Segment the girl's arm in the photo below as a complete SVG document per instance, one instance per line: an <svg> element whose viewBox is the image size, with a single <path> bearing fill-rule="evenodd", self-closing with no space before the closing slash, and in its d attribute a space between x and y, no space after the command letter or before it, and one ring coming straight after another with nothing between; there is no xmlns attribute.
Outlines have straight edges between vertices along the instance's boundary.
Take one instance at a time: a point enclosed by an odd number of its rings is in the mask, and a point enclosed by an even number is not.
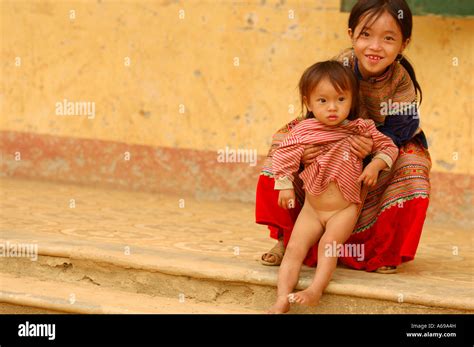
<svg viewBox="0 0 474 347"><path fill-rule="evenodd" d="M406 111L409 113L405 114L390 115L386 117L384 124L377 129L387 136L391 138L395 145L400 147L409 141L415 134L419 128L419 120L416 103L415 103L412 111Z"/></svg>
<svg viewBox="0 0 474 347"><path fill-rule="evenodd" d="M379 172L382 170L388 171L390 170L398 155L399 149L394 144L391 139L377 130L373 121L371 120L366 120L371 135L373 139L375 155L372 160L364 169L362 173L358 178L358 182L362 182L370 187L375 185L378 179Z"/></svg>
<svg viewBox="0 0 474 347"><path fill-rule="evenodd" d="M382 170L384 170L388 168L386 161L383 160L379 158L374 158L364 169L362 173L358 178L358 182L362 182L368 186L373 186L377 183L379 172Z"/></svg>
<svg viewBox="0 0 474 347"><path fill-rule="evenodd" d="M368 129L373 139L373 151L375 154L373 158L373 162L376 159L380 159L388 165L382 170L390 170L393 164L396 160L398 156L399 150L397 146L393 142L390 137L388 137L379 131L372 120L367 120Z"/></svg>
<svg viewBox="0 0 474 347"><path fill-rule="evenodd" d="M273 155L272 170L274 174L275 184L274 189L279 191L278 205L284 209L290 209L295 207L295 195L293 183L294 178L293 174L298 171L302 155L304 151L304 146L301 142L301 137L294 128L290 133L286 139L282 142Z"/></svg>
<svg viewBox="0 0 474 347"><path fill-rule="evenodd" d="M351 145L351 152L361 159L363 159L369 155L372 151L373 146L373 142L372 138L369 134L366 134L362 135L355 135L349 139L349 141Z"/></svg>
<svg viewBox="0 0 474 347"><path fill-rule="evenodd" d="M280 145L276 150L273 156L272 169L275 180L275 190L293 189L294 173L298 172L299 167L302 155L304 151L304 146L301 142L301 135L296 131L292 131Z"/></svg>
<svg viewBox="0 0 474 347"><path fill-rule="evenodd" d="M391 138L395 145L400 147L409 141L419 130L419 126L420 122L416 97L416 93L414 85L408 73L403 66L399 65L398 68L401 69L401 76L394 94L392 98L386 103L385 108L381 108L386 117L383 125L377 128L379 131Z"/></svg>

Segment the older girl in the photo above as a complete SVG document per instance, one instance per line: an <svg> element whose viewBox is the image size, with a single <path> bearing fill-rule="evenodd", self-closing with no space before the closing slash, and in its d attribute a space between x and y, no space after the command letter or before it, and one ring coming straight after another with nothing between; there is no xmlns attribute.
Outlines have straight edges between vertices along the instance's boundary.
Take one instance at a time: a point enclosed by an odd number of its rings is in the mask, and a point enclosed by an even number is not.
<svg viewBox="0 0 474 347"><path fill-rule="evenodd" d="M340 257L341 262L355 269L385 273L394 273L398 265L414 258L428 207L430 190L429 175L431 161L425 136L419 125L419 117L417 109L417 94L421 95L421 90L412 67L402 54L411 39L412 25L412 14L405 0L359 0L351 10L348 33L353 47L339 55L338 60L351 67L358 77L360 86L360 117L373 119L378 130L392 139L399 149L399 155L390 172L381 171L376 185L362 192L363 205L359 213L358 220L347 242L353 244L364 244L365 256L363 260L355 257ZM274 179L271 167L273 153L292 128L308 116L304 114L286 125L275 134L257 186L256 221L269 227L270 236L279 240L277 245L261 257L264 265L279 265L304 199L301 181L295 180L296 205L292 210L283 210L278 205L278 192L274 191ZM372 150L372 141L369 136L353 136L351 151L364 159ZM304 165L310 165L319 153L318 146L305 149L302 160ZM317 245L309 250L304 262L307 266L315 266L317 259Z"/></svg>

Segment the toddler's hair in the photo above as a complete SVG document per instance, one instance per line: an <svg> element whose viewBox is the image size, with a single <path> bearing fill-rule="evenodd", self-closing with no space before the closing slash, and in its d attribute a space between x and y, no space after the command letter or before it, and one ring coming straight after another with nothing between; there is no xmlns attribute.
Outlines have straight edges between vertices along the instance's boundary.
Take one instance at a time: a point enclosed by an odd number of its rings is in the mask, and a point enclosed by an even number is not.
<svg viewBox="0 0 474 347"><path fill-rule="evenodd" d="M301 108L304 114L304 98L305 96L309 103L311 93L324 78L328 78L330 82L338 92L345 91L351 91L352 97L352 102L350 112L348 119L351 120L358 118L359 96L359 83L354 73L350 68L335 60L329 60L316 63L306 69L300 79L299 84L299 91L301 103ZM309 110L306 114L306 118L313 118L314 116Z"/></svg>

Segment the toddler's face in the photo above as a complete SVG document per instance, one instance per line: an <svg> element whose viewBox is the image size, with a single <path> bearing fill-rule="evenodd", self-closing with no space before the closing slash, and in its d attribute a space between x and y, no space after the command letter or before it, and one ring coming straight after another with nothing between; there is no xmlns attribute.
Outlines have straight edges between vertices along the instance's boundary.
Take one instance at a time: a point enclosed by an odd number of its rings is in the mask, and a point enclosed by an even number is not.
<svg viewBox="0 0 474 347"><path fill-rule="evenodd" d="M366 20L364 16L356 27L353 34L349 28L349 34L352 40L355 54L359 62L359 68L363 77L366 78L377 76L383 73L387 67L393 63L400 52L401 54L408 42L404 42L401 31L394 18L388 13L384 12L377 20L370 25L370 28L363 28Z"/></svg>
<svg viewBox="0 0 474 347"><path fill-rule="evenodd" d="M331 83L328 78L323 78L311 92L309 100L304 96L304 101L308 110L312 111L317 120L327 125L337 125L346 119L350 112L352 101L352 96L350 91L344 91L338 92Z"/></svg>

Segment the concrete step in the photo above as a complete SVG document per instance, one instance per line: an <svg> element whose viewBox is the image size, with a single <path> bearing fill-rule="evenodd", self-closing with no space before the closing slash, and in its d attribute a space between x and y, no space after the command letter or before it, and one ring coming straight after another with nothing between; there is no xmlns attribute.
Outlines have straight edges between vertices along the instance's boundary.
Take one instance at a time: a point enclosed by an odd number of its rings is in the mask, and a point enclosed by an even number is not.
<svg viewBox="0 0 474 347"><path fill-rule="evenodd" d="M237 305L217 305L196 302L192 299L183 297L170 298L130 292L112 288L99 286L89 283L73 283L49 280L47 281L27 276L14 276L10 274L1 273L2 288L0 292L0 302L21 307L31 307L65 313L92 314L190 314L194 313L211 314L254 314L259 312L242 308Z"/></svg>
<svg viewBox="0 0 474 347"><path fill-rule="evenodd" d="M141 312L142 306L136 306L135 299L144 302L143 295L150 300L156 296L168 303L171 311L162 311L168 313L186 312L178 300L204 304L195 308L201 313L211 312L207 306L221 309L228 313L265 312L275 298L278 267L262 267L258 262L232 258L228 259L167 251L134 247L135 256L125 254L118 249L114 250L108 245L93 245L84 241L72 241L67 245L61 244L59 248L43 236L41 242L41 252L36 262L26 258L5 258L1 263L2 294L0 301L55 310L59 309L51 299L44 302L52 304L38 306L28 299L30 292L36 293L37 285L28 285L28 281L44 284L48 288L61 288L63 299L58 301L64 304L71 295L79 291L83 300L96 302L97 290L123 295L123 307L103 311L101 307L92 305L74 306L75 310L82 308L81 313L112 312ZM454 297L445 296L441 299L437 281L428 282L423 280L425 295L419 295L415 289L421 283L411 282L399 281L398 285L384 284L385 279L393 278L386 275L359 272L339 267L319 306L315 308L293 307L291 313L464 313L472 309L470 302ZM15 300L6 301L5 290L13 287L3 286L13 278L18 282L25 277L25 282L17 288L23 288L23 293L13 291ZM309 285L314 269L305 267L297 288L304 289ZM362 274L366 277L362 283L356 278ZM17 238L16 243L25 243L25 239Z"/></svg>
<svg viewBox="0 0 474 347"><path fill-rule="evenodd" d="M223 202L215 203L173 196L107 190L52 183L1 179L0 220L0 243L38 245L38 259L33 261L26 257L4 257L0 259L1 285L0 302L52 310L65 310L71 293L79 293L84 303L83 312L95 313L100 310L140 313L144 309L165 307L169 312L178 313L188 310L201 313L216 312L238 313L265 312L275 299L278 268L259 265L260 254L274 245L264 228L253 224L253 205ZM469 232L428 225L424 231L416 260L401 266L395 275L368 273L339 267L318 306L314 308L292 307L291 313L472 313L474 309L472 271L472 245ZM34 290L38 283L53 288L61 288L60 299L45 300L39 307L40 299L32 300L29 295L42 295ZM113 305L115 301L104 306L93 304L103 302L96 297L101 291L122 297L119 305ZM302 289L308 287L315 269L304 267L297 288ZM18 285L23 276L31 286L24 283L17 287L7 287L2 284L12 281ZM74 210L68 207L71 198L77 202ZM180 299L191 305L183 306ZM153 300L164 304L152 305ZM66 306L55 306L58 301ZM148 299L149 305L140 305Z"/></svg>

